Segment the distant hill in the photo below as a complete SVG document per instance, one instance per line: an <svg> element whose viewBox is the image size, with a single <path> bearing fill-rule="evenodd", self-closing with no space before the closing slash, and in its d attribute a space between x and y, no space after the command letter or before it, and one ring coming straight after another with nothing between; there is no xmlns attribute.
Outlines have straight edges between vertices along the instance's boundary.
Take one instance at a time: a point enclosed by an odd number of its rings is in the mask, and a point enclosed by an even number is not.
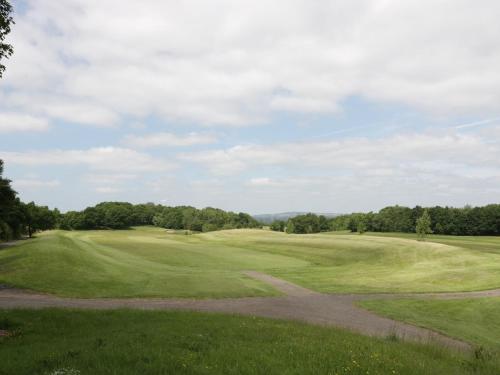
<svg viewBox="0 0 500 375"><path fill-rule="evenodd" d="M286 221L290 218L309 213L310 212L285 212L281 213L265 214L252 215L255 219L265 224L269 224L277 220L281 220ZM324 216L330 218L341 215L337 213L315 213L315 214Z"/></svg>

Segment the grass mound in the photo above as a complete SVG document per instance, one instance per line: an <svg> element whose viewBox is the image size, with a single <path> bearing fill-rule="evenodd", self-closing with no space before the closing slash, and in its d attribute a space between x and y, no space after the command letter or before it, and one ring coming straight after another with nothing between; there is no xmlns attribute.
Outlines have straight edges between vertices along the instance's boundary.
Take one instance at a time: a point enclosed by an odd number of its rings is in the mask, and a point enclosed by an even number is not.
<svg viewBox="0 0 500 375"><path fill-rule="evenodd" d="M213 298L252 296L268 296L278 294L270 286L246 276L243 271L254 270L273 275L320 292L423 292L480 290L500 287L500 250L500 238L431 237L427 242L416 241L414 236L334 234L292 235L261 230L232 230L190 235L182 235L151 227L139 227L133 230L113 231L53 231L40 234L37 238L0 251L0 283L66 296L81 297L174 297Z"/></svg>

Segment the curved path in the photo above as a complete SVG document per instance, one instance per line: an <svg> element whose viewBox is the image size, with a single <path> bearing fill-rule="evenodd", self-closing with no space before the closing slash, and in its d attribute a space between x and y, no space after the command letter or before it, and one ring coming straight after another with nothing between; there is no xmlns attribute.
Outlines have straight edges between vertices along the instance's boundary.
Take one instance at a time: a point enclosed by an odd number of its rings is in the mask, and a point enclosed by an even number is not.
<svg viewBox="0 0 500 375"><path fill-rule="evenodd" d="M278 297L257 297L226 299L206 299L202 300L184 299L121 299L111 298L89 299L64 298L0 286L0 308L42 308L53 307L103 309L128 308L149 309L190 310L208 312L223 312L283 319L297 320L320 325L341 327L367 335L385 337L393 335L403 339L424 342L434 342L461 350L467 350L471 348L469 344L430 330L382 317L356 306L356 302L367 299L388 299L410 297L415 298L471 298L491 296L500 296L500 290L476 292L413 294L366 294L362 295L330 294L321 294L280 279L254 271L246 271L246 275L270 284L285 295Z"/></svg>

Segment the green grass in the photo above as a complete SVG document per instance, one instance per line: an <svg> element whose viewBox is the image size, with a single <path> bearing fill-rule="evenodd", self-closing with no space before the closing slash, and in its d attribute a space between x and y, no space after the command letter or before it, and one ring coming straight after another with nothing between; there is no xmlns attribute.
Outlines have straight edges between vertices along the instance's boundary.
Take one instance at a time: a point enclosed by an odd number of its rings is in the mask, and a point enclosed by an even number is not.
<svg viewBox="0 0 500 375"><path fill-rule="evenodd" d="M390 300L372 300L360 302L361 306L375 312L389 317L432 329L462 340L500 352L500 298L491 297L489 298L450 300L430 300L412 299Z"/></svg>
<svg viewBox="0 0 500 375"><path fill-rule="evenodd" d="M46 309L42 310L0 310L0 329L8 329L15 333L14 337L0 338L0 374L52 374L63 368L77 370L81 374L267 374L454 374L499 374L500 366L496 360L476 359L472 356L461 354L431 345L422 345L367 337L335 329L267 319L226 315L183 312L154 312L123 310L105 311L81 311Z"/></svg>
<svg viewBox="0 0 500 375"><path fill-rule="evenodd" d="M401 235L330 233L310 235L291 235L262 230L234 230L186 235L150 227L140 227L133 230L117 231L52 231L39 234L37 238L0 251L0 283L66 296L91 297L227 297L273 295L278 293L269 286L245 276L243 270L256 270L273 275L321 292L413 292L481 290L500 287L500 238L489 237L479 238L435 236L424 242L416 241L414 236Z"/></svg>
<svg viewBox="0 0 500 375"><path fill-rule="evenodd" d="M500 252L500 238L497 236L461 236L441 235L429 234L425 240L426 241L440 243L448 245L461 247L473 250L479 250L483 252L489 252L499 254ZM371 232L367 234L382 237L391 237L413 239L417 238L415 233L389 233Z"/></svg>

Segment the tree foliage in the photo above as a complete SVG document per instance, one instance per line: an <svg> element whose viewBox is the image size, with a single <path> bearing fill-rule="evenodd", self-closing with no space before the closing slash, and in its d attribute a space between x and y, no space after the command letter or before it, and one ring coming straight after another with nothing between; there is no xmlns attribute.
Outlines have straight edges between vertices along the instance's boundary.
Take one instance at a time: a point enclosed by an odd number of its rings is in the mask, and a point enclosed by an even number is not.
<svg viewBox="0 0 500 375"><path fill-rule="evenodd" d="M416 222L416 232L420 240L424 240L427 235L427 234L432 233L431 226L431 219L428 210L424 210L422 216L417 219Z"/></svg>
<svg viewBox="0 0 500 375"><path fill-rule="evenodd" d="M437 206L433 207L425 208L418 206L411 208L399 206L394 206L383 208L377 213L355 213L347 215L343 215L330 219L329 223L331 230L350 230L353 232L358 232L358 225L361 216L365 219L366 231L379 232L400 232L415 233L418 219L427 211L430 221L430 227L431 233L439 234L458 235L500 235L500 204L492 204L481 207L471 207L467 206L462 208L446 207Z"/></svg>
<svg viewBox="0 0 500 375"><path fill-rule="evenodd" d="M275 220L270 224L270 228L273 232L274 231L284 232L286 227L286 222L282 220Z"/></svg>
<svg viewBox="0 0 500 375"><path fill-rule="evenodd" d="M37 231L51 229L56 226L59 216L59 211L55 210L51 210L45 206L38 206L33 202L26 204L20 201L16 192L12 189L10 180L3 178L3 161L0 159L0 240L7 240L19 238L24 234L31 236Z"/></svg>
<svg viewBox="0 0 500 375"><path fill-rule="evenodd" d="M56 210L51 210L46 206L38 206L33 202L26 204L22 204L22 208L24 216L24 225L26 229L28 236L31 237L35 232L40 231L47 230L55 228L59 217L59 213L56 208Z"/></svg>
<svg viewBox="0 0 500 375"><path fill-rule="evenodd" d="M16 192L12 189L10 180L3 178L4 165L2 160L0 160L0 239L7 240L13 238L18 237L20 233L20 223L22 220L22 213L20 209L20 203L16 197Z"/></svg>
<svg viewBox="0 0 500 375"><path fill-rule="evenodd" d="M314 233L326 231L337 231L348 230L361 233L366 231L377 232L400 232L413 233L417 232L417 222L426 212L429 219L429 226L426 233L457 235L500 235L500 204L492 204L482 207L473 207L467 206L463 208L445 207L438 206L426 208L419 206L411 208L396 205L383 208L378 212L356 213L340 215L330 219L313 214L301 215L288 220L285 227L286 233ZM271 223L271 229L280 231L280 222Z"/></svg>
<svg viewBox="0 0 500 375"><path fill-rule="evenodd" d="M223 229L244 228L255 228L261 225L249 215L244 213L227 212L219 209L208 207L200 210L190 206L168 207L151 203L134 205L126 202L104 202L93 207L89 207L80 212L72 211L61 216L60 227L64 229L84 230L89 229L124 229L132 226L151 225L174 230L185 230L201 232L205 232Z"/></svg>
<svg viewBox="0 0 500 375"><path fill-rule="evenodd" d="M179 229L202 232L206 232L223 229L252 228L260 227L260 224L248 214L240 212L241 213L228 212L223 210L210 207L204 208L200 210L190 206L168 207L161 206L159 212L153 217L154 225L171 229Z"/></svg>
<svg viewBox="0 0 500 375"><path fill-rule="evenodd" d="M5 39L8 33L9 34L11 30L11 26L14 22L12 16L12 7L7 0L0 0L0 78L2 77L5 67L1 62L3 58L9 58L13 53L13 47L9 44L5 43Z"/></svg>
<svg viewBox="0 0 500 375"><path fill-rule="evenodd" d="M305 234L310 233L318 233L322 231L326 231L330 230L330 226L328 220L324 215L318 215L311 213L303 215L299 215L289 219L286 225L286 232L289 233Z"/></svg>

